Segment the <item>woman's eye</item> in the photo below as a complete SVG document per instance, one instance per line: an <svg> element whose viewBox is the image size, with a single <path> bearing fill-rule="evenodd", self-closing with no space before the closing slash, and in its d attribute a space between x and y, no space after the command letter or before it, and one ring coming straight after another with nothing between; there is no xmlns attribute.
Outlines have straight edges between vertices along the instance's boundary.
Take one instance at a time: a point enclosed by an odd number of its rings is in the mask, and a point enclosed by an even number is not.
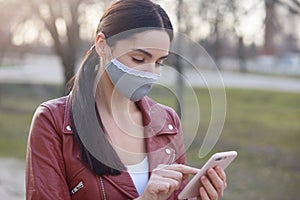
<svg viewBox="0 0 300 200"><path fill-rule="evenodd" d="M162 62L156 62L156 65L159 66L164 66L164 63Z"/></svg>
<svg viewBox="0 0 300 200"><path fill-rule="evenodd" d="M137 63L143 63L144 61L144 59L136 58L132 57L132 60Z"/></svg>
<svg viewBox="0 0 300 200"><path fill-rule="evenodd" d="M161 63L156 63L157 66L163 66L165 64Z"/></svg>

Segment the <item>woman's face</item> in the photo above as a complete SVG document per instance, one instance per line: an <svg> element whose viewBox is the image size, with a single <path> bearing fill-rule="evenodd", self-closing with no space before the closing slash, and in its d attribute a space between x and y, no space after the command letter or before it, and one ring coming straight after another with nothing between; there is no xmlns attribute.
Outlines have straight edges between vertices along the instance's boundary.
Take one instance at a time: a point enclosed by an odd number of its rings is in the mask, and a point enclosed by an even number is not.
<svg viewBox="0 0 300 200"><path fill-rule="evenodd" d="M138 70L150 72L160 74L161 68L168 55L170 46L170 40L169 36L165 31L153 30L149 30L136 34L128 39L124 40L118 41L115 46L111 48L111 52L109 56L112 58L116 58L122 63L131 68Z"/></svg>

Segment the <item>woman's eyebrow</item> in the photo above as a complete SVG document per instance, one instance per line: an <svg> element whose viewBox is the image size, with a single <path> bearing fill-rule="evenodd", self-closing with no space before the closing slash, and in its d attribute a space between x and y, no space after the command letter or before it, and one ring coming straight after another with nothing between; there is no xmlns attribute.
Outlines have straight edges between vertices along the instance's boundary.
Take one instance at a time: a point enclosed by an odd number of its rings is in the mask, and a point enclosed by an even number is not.
<svg viewBox="0 0 300 200"><path fill-rule="evenodd" d="M142 53L151 58L154 56L149 52L143 49L132 49L133 51L137 51ZM168 57L168 55L164 55L166 56L163 56L159 59L164 59Z"/></svg>
<svg viewBox="0 0 300 200"><path fill-rule="evenodd" d="M151 58L152 58L152 54L149 52L145 50L141 49L132 49L133 51L137 51L142 53Z"/></svg>

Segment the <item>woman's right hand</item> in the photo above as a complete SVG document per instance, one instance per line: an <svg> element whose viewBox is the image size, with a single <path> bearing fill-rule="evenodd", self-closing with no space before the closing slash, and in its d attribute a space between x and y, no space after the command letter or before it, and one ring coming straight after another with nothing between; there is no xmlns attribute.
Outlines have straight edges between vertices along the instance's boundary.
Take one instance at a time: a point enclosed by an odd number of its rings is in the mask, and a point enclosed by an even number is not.
<svg viewBox="0 0 300 200"><path fill-rule="evenodd" d="M180 164L173 164L171 165L159 165L158 167L153 170L148 183L143 194L136 200L162 200L166 199L171 196L172 193L178 189L179 189L182 181L184 179L190 174L196 174L198 171L198 169L184 165Z"/></svg>

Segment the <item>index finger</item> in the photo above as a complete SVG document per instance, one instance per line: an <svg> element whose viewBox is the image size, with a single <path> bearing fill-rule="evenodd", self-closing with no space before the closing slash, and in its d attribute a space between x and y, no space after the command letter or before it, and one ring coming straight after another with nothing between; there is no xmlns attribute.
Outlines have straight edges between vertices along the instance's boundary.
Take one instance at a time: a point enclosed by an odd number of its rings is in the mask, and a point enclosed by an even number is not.
<svg viewBox="0 0 300 200"><path fill-rule="evenodd" d="M171 164L173 165L168 165L167 168L168 169L180 172L183 174L196 174L199 170L199 169L185 165L181 164Z"/></svg>

